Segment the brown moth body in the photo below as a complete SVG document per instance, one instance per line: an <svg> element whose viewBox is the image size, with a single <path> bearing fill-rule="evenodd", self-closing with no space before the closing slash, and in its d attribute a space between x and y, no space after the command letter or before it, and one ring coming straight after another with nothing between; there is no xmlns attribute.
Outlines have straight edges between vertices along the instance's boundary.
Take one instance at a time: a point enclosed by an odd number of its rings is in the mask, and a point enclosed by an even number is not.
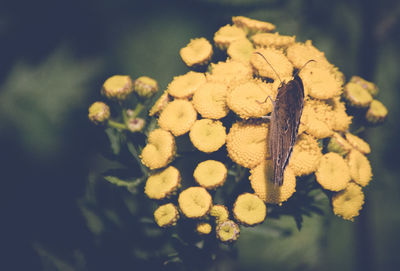
<svg viewBox="0 0 400 271"><path fill-rule="evenodd" d="M304 104L304 90L301 78L296 74L293 79L286 83L282 83L278 89L278 93L274 103L274 107L272 113L271 113L269 145L273 167L273 180L274 184L282 185L284 172L288 164L296 139Z"/></svg>

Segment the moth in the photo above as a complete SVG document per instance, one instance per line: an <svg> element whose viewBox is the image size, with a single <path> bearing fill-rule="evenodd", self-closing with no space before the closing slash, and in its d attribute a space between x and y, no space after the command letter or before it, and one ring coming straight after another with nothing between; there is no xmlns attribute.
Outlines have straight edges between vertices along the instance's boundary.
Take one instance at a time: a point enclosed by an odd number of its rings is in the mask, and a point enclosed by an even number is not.
<svg viewBox="0 0 400 271"><path fill-rule="evenodd" d="M297 136L304 105L304 88L303 83L298 74L305 65L314 60L311 60L307 62L295 73L294 78L286 83L281 81L279 76L267 59L260 52L254 52L262 56L276 74L281 82L275 101L274 102L270 96L266 99L270 98L273 105L273 110L270 116L265 116L264 118L270 118L269 142L269 146L273 168L273 184L281 186L283 183L284 172L289 162Z"/></svg>

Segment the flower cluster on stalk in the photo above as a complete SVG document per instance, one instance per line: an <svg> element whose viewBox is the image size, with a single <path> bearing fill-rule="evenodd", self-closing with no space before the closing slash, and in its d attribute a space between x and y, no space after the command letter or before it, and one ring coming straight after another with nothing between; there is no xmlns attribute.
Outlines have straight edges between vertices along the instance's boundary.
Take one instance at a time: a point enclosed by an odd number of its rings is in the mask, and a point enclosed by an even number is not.
<svg viewBox="0 0 400 271"><path fill-rule="evenodd" d="M161 227L169 227L188 219L196 221L194 231L201 235L214 234L221 242L232 242L238 238L241 226L254 226L264 222L270 210L277 206L283 207L296 195L297 183L310 180L330 198L333 214L352 221L359 214L364 202L363 188L368 185L372 178L371 166L367 156L371 151L369 144L353 131L357 128L379 124L386 118L387 109L376 97L378 90L376 85L355 75L347 82L338 68L329 62L323 53L314 46L311 41L300 42L294 37L279 34L273 24L239 16L232 18L233 24L221 27L214 35L214 48L225 53L225 60L213 61L213 47L211 42L204 38L193 38L180 52L181 59L191 70L174 78L155 102L146 109L147 117L157 123L147 134L146 146L140 147L140 162L148 169L144 173L144 192L149 198L160 203L154 214L154 220ZM273 104L267 97L275 99L280 83L290 81L297 71L304 85L305 102L298 135L289 164L284 173L283 186L274 185L272 181L272 165L269 148L269 121L261 118L273 112ZM141 101L149 98L158 91L157 82L147 77L141 77L134 81L128 76L113 76L104 83L103 93L111 101L121 102L134 92L139 97L137 109ZM96 101L89 110L89 117L95 124L106 124L121 131L140 132L129 128L129 117L123 124L113 120L106 104ZM269 64L256 52L260 53L268 60ZM304 66L310 59L314 61Z"/></svg>

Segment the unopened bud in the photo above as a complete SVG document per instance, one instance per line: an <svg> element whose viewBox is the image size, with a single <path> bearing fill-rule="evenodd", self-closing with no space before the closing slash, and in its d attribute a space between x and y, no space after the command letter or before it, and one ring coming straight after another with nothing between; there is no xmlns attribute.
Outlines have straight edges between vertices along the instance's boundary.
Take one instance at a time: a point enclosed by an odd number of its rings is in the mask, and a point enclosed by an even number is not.
<svg viewBox="0 0 400 271"><path fill-rule="evenodd" d="M376 97L378 93L379 90L377 86L373 83L362 78L358 76L352 76L350 82L352 82L359 85L363 88L367 90L372 96Z"/></svg>
<svg viewBox="0 0 400 271"><path fill-rule="evenodd" d="M386 118L388 114L388 111L386 107L381 102L377 100L373 100L371 103L369 108L367 112L366 113L366 117L367 121L373 124L375 124L382 123Z"/></svg>
<svg viewBox="0 0 400 271"><path fill-rule="evenodd" d="M131 94L133 90L133 84L131 78L128 76L120 75L116 75L109 78L104 82L102 92L107 98L112 99L121 100L125 100L129 94Z"/></svg>
<svg viewBox="0 0 400 271"><path fill-rule="evenodd" d="M145 124L145 120L141 118L134 118L129 120L128 119L127 125L128 129L132 132L136 132L140 131L144 128Z"/></svg>
<svg viewBox="0 0 400 271"><path fill-rule="evenodd" d="M149 77L145 76L141 76L134 81L134 90L140 97L147 98L151 97L154 94L159 90L157 81Z"/></svg>
<svg viewBox="0 0 400 271"><path fill-rule="evenodd" d="M101 102L94 102L89 108L89 112L88 116L91 122L98 125L98 124L102 124L107 121L110 117L110 108L105 103Z"/></svg>

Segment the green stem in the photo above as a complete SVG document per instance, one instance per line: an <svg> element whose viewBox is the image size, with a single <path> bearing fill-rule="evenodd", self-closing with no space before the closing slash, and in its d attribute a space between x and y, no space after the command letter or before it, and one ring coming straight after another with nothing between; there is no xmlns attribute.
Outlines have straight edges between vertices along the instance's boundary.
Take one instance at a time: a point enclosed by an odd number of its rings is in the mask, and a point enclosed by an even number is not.
<svg viewBox="0 0 400 271"><path fill-rule="evenodd" d="M127 128L125 124L117 122L112 120L108 120L108 123L107 123L109 127L115 128L121 130L126 130Z"/></svg>
<svg viewBox="0 0 400 271"><path fill-rule="evenodd" d="M136 106L136 107L133 113L133 118L137 117L144 108L144 105L140 103L139 102Z"/></svg>

